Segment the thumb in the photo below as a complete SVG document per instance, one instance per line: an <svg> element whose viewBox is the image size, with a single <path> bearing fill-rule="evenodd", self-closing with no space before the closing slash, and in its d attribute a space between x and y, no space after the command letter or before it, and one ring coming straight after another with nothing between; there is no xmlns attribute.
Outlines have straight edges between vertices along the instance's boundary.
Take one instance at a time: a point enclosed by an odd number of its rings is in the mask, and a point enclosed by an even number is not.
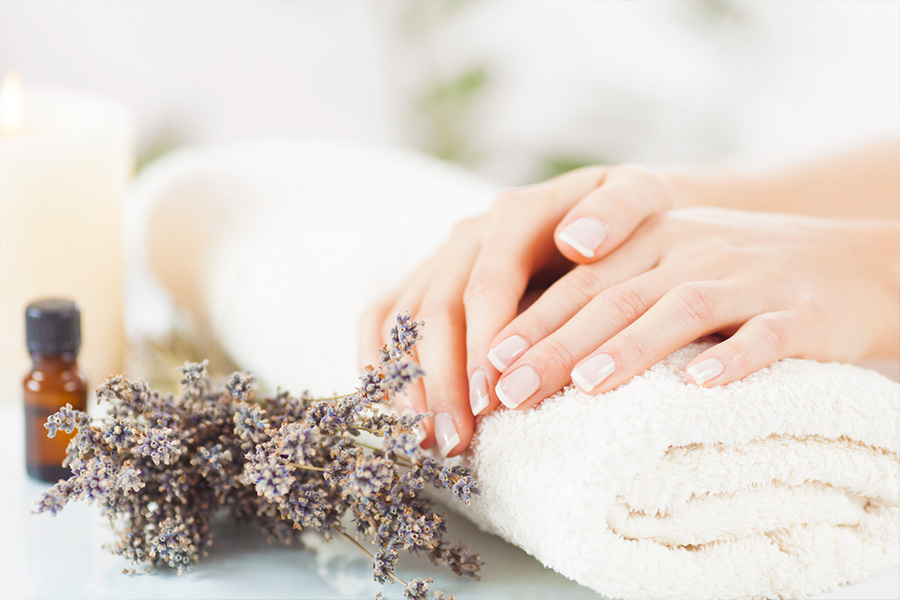
<svg viewBox="0 0 900 600"><path fill-rule="evenodd" d="M673 193L664 177L656 173L635 165L624 165L610 170L601 185L582 198L565 216L557 226L554 238L559 251L571 261L582 264L595 262L623 243L644 220L656 213L674 207Z"/></svg>

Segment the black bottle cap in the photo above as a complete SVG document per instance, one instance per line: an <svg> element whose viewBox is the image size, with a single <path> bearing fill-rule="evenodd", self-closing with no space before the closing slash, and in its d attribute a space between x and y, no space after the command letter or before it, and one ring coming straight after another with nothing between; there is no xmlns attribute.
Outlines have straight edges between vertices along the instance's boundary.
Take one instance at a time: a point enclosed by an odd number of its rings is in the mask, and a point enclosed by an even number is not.
<svg viewBox="0 0 900 600"><path fill-rule="evenodd" d="M81 343L80 309L76 303L70 300L62 299L43 299L29 304L25 312L26 336L26 345L29 352L52 355L78 351Z"/></svg>

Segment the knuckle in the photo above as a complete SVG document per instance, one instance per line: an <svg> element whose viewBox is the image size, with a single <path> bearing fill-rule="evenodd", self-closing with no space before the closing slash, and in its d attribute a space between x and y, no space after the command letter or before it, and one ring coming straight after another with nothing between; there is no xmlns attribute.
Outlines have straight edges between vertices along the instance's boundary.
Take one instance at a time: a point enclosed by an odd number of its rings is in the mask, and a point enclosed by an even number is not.
<svg viewBox="0 0 900 600"><path fill-rule="evenodd" d="M463 305L467 308L478 305L489 300L494 303L499 299L505 300L517 296L514 286L504 277L496 275L490 271L479 270L471 276L463 291Z"/></svg>
<svg viewBox="0 0 900 600"><path fill-rule="evenodd" d="M729 356L728 360L729 368L738 373L748 373L753 370L754 360L754 355L753 348L743 343L737 343L733 340L729 340L721 344L725 350L724 355Z"/></svg>
<svg viewBox="0 0 900 600"><path fill-rule="evenodd" d="M466 307L476 304L483 298L487 297L497 288L497 280L491 275L481 272L472 276L467 283L463 292L463 302Z"/></svg>
<svg viewBox="0 0 900 600"><path fill-rule="evenodd" d="M807 316L812 320L816 320L827 314L826 304L823 298L820 294L814 294L809 288L801 288L793 295L793 300L797 314Z"/></svg>
<svg viewBox="0 0 900 600"><path fill-rule="evenodd" d="M604 287L602 280L597 271L589 267L577 267L565 275L564 279L560 282L560 286L576 296L576 299L585 303L599 293Z"/></svg>
<svg viewBox="0 0 900 600"><path fill-rule="evenodd" d="M631 286L624 285L613 288L608 291L608 298L612 305L614 312L620 316L624 324L629 324L637 320L645 311L646 302L642 292L636 288Z"/></svg>
<svg viewBox="0 0 900 600"><path fill-rule="evenodd" d="M664 189L668 188L668 183L665 177L659 172L641 165L633 163L627 163L619 167L621 172L625 175L636 181L641 182L650 186L657 187Z"/></svg>
<svg viewBox="0 0 900 600"><path fill-rule="evenodd" d="M628 197L624 195L618 190L601 188L601 192L594 196L595 200L595 208L594 212L601 213L603 218L608 221L614 223L623 223L628 221L633 211L633 207Z"/></svg>
<svg viewBox="0 0 900 600"><path fill-rule="evenodd" d="M621 344L623 351L612 354L620 356L624 355L629 358L621 364L645 365L649 366L648 362L652 356L652 349L649 341L643 337L635 335L624 335Z"/></svg>
<svg viewBox="0 0 900 600"><path fill-rule="evenodd" d="M689 283L680 285L672 291L679 310L690 323L708 323L714 320L716 316L716 298L708 286L698 283Z"/></svg>
<svg viewBox="0 0 900 600"><path fill-rule="evenodd" d="M535 362L541 366L541 370L545 370L549 369L552 372L562 372L567 373L571 370L575 363L573 355L571 351L563 341L553 338L547 338L540 346Z"/></svg>
<svg viewBox="0 0 900 600"><path fill-rule="evenodd" d="M647 199L652 199L651 206L658 210L664 207L671 207L674 203L673 191L667 178L660 172L635 164L625 164L620 167L621 173L629 179L637 184Z"/></svg>
<svg viewBox="0 0 900 600"><path fill-rule="evenodd" d="M540 339L556 330L559 326L552 314L544 310L529 310L516 319L517 326L516 329L525 339Z"/></svg>
<svg viewBox="0 0 900 600"><path fill-rule="evenodd" d="M735 371L740 371L746 363L747 357L746 344L738 344L734 336L737 334L732 335L713 347L713 351L717 351L717 356L726 364L726 368L729 368ZM698 356L705 357L706 350ZM698 363L703 361L694 359Z"/></svg>
<svg viewBox="0 0 900 600"><path fill-rule="evenodd" d="M788 320L782 317L771 315L763 315L758 318L761 320L760 334L764 343L778 354L782 354L788 349L791 337L791 327Z"/></svg>
<svg viewBox="0 0 900 600"><path fill-rule="evenodd" d="M445 302L438 302L422 308L416 316L416 319L424 321L432 331L440 330L445 331L461 325L461 318L458 311L454 309L452 305Z"/></svg>

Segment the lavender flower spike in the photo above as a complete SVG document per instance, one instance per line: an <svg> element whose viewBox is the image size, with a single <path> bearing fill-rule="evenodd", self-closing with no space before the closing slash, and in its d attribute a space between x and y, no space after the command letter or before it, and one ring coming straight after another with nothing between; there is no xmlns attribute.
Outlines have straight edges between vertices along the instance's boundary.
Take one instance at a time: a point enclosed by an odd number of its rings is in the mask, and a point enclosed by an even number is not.
<svg viewBox="0 0 900 600"><path fill-rule="evenodd" d="M375 580L401 582L409 599L442 598L442 593L429 591L430 578L404 582L393 573L403 553L422 554L462 576L478 578L480 556L445 540L447 523L424 492L427 488L448 488L467 505L479 491L470 473L461 467L448 467L423 455L412 431L425 415L399 417L378 407L424 374L412 355L422 325L408 314L398 316L389 341L381 350L381 364L367 368L356 391L320 400L279 392L275 397L261 397L250 375L238 371L223 384L209 380L206 361L181 366L180 394L163 396L141 381L131 381L123 376L112 377L97 389L98 398L109 405L109 417L92 421L88 415L67 406L47 419L48 436L76 431L67 450L66 462L74 475L54 485L40 499L35 511L55 514L71 500L93 501L103 512L119 538L112 551L132 562L156 567L166 565L180 573L198 562L213 543L210 525L217 514L227 512L235 521L255 523L273 542L294 543L300 530L312 528L329 538L337 533L348 537L371 557ZM381 438L380 444L359 438L363 433Z"/></svg>

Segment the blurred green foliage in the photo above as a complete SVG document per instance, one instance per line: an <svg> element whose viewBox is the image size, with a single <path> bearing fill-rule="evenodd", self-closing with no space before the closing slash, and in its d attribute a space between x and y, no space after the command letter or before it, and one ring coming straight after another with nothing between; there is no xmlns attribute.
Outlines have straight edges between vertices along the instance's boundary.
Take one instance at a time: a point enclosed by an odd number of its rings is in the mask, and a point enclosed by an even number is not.
<svg viewBox="0 0 900 600"><path fill-rule="evenodd" d="M401 50L387 68L392 71L402 71L413 65L411 87L400 86L399 102L405 107L404 125L407 143L421 151L477 171L504 150L502 146L486 148L481 134L487 118L487 100L503 77L499 66L486 56L479 56L460 65L441 53L456 54L457 46L447 49L434 42L487 3L470 0L398 0L387 13L391 16L383 25ZM599 139L590 142L586 148L583 140L577 140L578 148L559 147L556 154L520 157L530 166L523 178L530 181L545 179L590 164L613 164L627 158L618 155L609 142ZM738 0L684 0L671 5L676 8L672 14L680 17L681 26L708 33L712 29L720 29L729 37L738 28L749 25L747 5ZM166 123L138 150L138 171L162 155L191 141L184 123ZM467 41L462 37L458 43L464 48ZM304 18L306 13L301 11L296 18Z"/></svg>
<svg viewBox="0 0 900 600"><path fill-rule="evenodd" d="M137 152L135 173L139 173L151 163L171 151L188 144L189 140L184 128L175 123L166 123L154 131L149 139L142 143Z"/></svg>
<svg viewBox="0 0 900 600"><path fill-rule="evenodd" d="M559 155L544 158L539 162L541 170L536 180L546 180L576 169L588 166L600 164L610 164L616 162L611 160L606 160L596 157L569 155Z"/></svg>
<svg viewBox="0 0 900 600"><path fill-rule="evenodd" d="M472 144L468 124L478 108L478 102L491 81L487 67L481 65L469 69L445 81L436 81L432 88L427 89L418 104L419 110L430 131L427 151L440 158L469 166L478 160L479 154Z"/></svg>

